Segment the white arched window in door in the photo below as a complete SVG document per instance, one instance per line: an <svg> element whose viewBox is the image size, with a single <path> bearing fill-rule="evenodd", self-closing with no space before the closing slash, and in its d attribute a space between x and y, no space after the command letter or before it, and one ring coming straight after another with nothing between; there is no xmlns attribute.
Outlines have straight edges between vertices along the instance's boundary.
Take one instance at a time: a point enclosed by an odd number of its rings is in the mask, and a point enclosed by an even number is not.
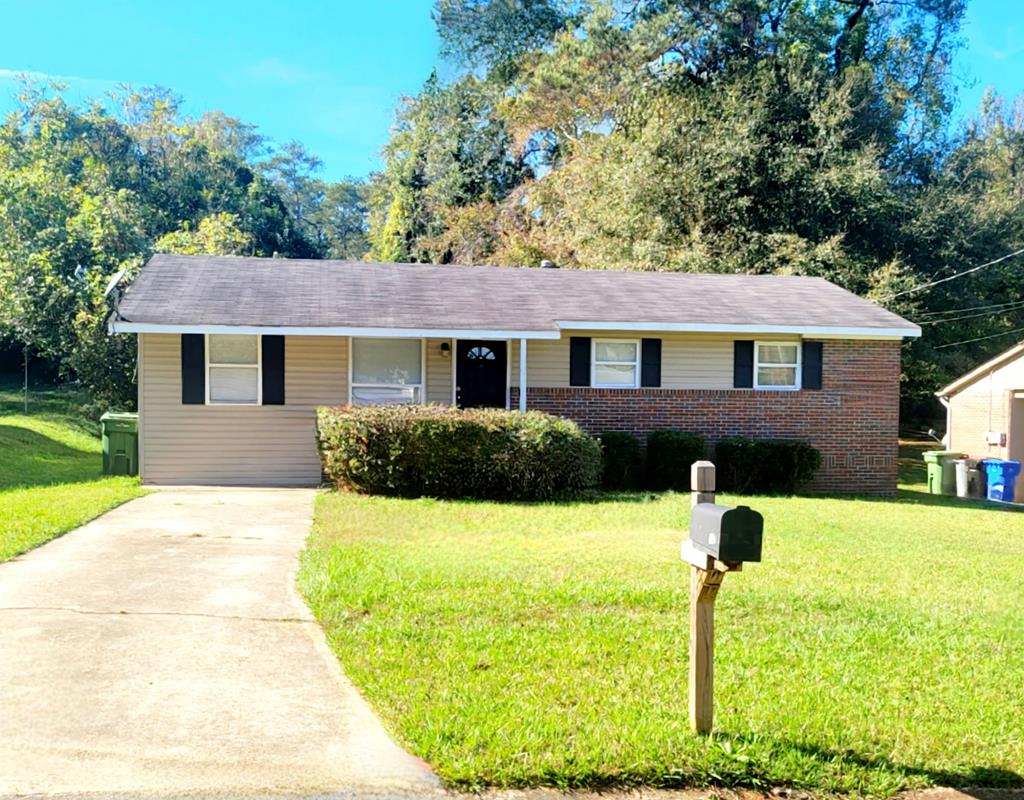
<svg viewBox="0 0 1024 800"><path fill-rule="evenodd" d="M479 345L471 348L466 355L467 360L472 361L492 361L496 360L496 356L493 350L485 346Z"/></svg>

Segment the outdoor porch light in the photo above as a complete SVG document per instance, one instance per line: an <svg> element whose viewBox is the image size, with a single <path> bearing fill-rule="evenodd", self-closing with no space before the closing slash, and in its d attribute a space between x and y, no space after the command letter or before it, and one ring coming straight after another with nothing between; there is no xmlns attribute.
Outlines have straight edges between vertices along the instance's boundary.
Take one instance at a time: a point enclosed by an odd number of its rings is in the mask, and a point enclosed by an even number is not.
<svg viewBox="0 0 1024 800"><path fill-rule="evenodd" d="M449 342L446 341L441 343L440 348L441 353L443 358L450 358L451 354L451 347Z"/></svg>

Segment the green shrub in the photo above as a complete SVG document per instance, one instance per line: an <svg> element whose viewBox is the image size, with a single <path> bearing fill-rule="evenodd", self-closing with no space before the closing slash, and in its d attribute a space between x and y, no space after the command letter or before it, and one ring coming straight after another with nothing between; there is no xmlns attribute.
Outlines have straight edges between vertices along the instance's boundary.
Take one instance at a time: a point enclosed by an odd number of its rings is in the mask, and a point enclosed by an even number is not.
<svg viewBox="0 0 1024 800"><path fill-rule="evenodd" d="M338 487L366 493L415 497L544 500L573 497L597 487L600 478L601 460L599 442L583 432L574 422L538 412L521 413L495 409L458 410L447 406L362 406L318 409L318 443L325 475Z"/></svg>
<svg viewBox="0 0 1024 800"><path fill-rule="evenodd" d="M636 436L627 432L610 431L600 434L599 438L602 446L602 487L608 490L630 490L640 488L643 482L643 463L640 444Z"/></svg>
<svg viewBox="0 0 1024 800"><path fill-rule="evenodd" d="M740 493L792 494L812 480L821 463L821 452L804 442L776 439L757 439L741 437L733 437L720 440L715 449L718 489Z"/></svg>
<svg viewBox="0 0 1024 800"><path fill-rule="evenodd" d="M648 488L658 491L669 489L677 491L689 491L691 466L694 462L706 458L706 447L704 439L698 434L672 429L664 429L651 432L647 440L647 462Z"/></svg>

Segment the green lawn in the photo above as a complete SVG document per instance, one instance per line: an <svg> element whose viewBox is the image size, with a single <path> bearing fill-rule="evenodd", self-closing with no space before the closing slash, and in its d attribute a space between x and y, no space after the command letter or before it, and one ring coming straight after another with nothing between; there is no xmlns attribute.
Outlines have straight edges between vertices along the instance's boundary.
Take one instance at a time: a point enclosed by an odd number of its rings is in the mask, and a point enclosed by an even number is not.
<svg viewBox="0 0 1024 800"><path fill-rule="evenodd" d="M932 785L1024 786L1024 514L926 496L917 482L922 474L910 459L900 500L749 498L766 516L765 561L727 578L717 605L716 736L704 739L689 734L687 715L688 568L679 559L679 545L688 521L688 497L629 495L593 503L534 505L387 499L322 493L298 581L346 670L400 740L455 786L786 785L810 790L884 796L906 787Z"/></svg>
<svg viewBox="0 0 1024 800"><path fill-rule="evenodd" d="M75 410L81 403L80 397L65 389L34 391L30 397L30 414L24 414L20 393L12 383L0 383L0 562L9 559L72 529L143 492L136 478L103 477L101 473L101 447L96 422L82 418Z"/></svg>

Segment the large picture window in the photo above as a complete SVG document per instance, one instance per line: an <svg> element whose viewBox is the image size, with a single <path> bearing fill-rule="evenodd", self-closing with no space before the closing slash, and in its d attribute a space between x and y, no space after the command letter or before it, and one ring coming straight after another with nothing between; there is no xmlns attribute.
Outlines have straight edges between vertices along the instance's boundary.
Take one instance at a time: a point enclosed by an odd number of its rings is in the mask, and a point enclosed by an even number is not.
<svg viewBox="0 0 1024 800"><path fill-rule="evenodd" d="M423 402L423 358L422 339L385 338L352 338L350 401L355 404L413 404Z"/></svg>
<svg viewBox="0 0 1024 800"><path fill-rule="evenodd" d="M754 388L796 390L800 385L800 344L796 342L757 342L755 348Z"/></svg>
<svg viewBox="0 0 1024 800"><path fill-rule="evenodd" d="M636 388L639 384L639 362L640 350L638 340L622 339L593 339L591 386L601 388Z"/></svg>
<svg viewBox="0 0 1024 800"><path fill-rule="evenodd" d="M261 403L260 354L260 340L258 335L211 334L206 337L207 353L207 403L214 404L257 405Z"/></svg>

